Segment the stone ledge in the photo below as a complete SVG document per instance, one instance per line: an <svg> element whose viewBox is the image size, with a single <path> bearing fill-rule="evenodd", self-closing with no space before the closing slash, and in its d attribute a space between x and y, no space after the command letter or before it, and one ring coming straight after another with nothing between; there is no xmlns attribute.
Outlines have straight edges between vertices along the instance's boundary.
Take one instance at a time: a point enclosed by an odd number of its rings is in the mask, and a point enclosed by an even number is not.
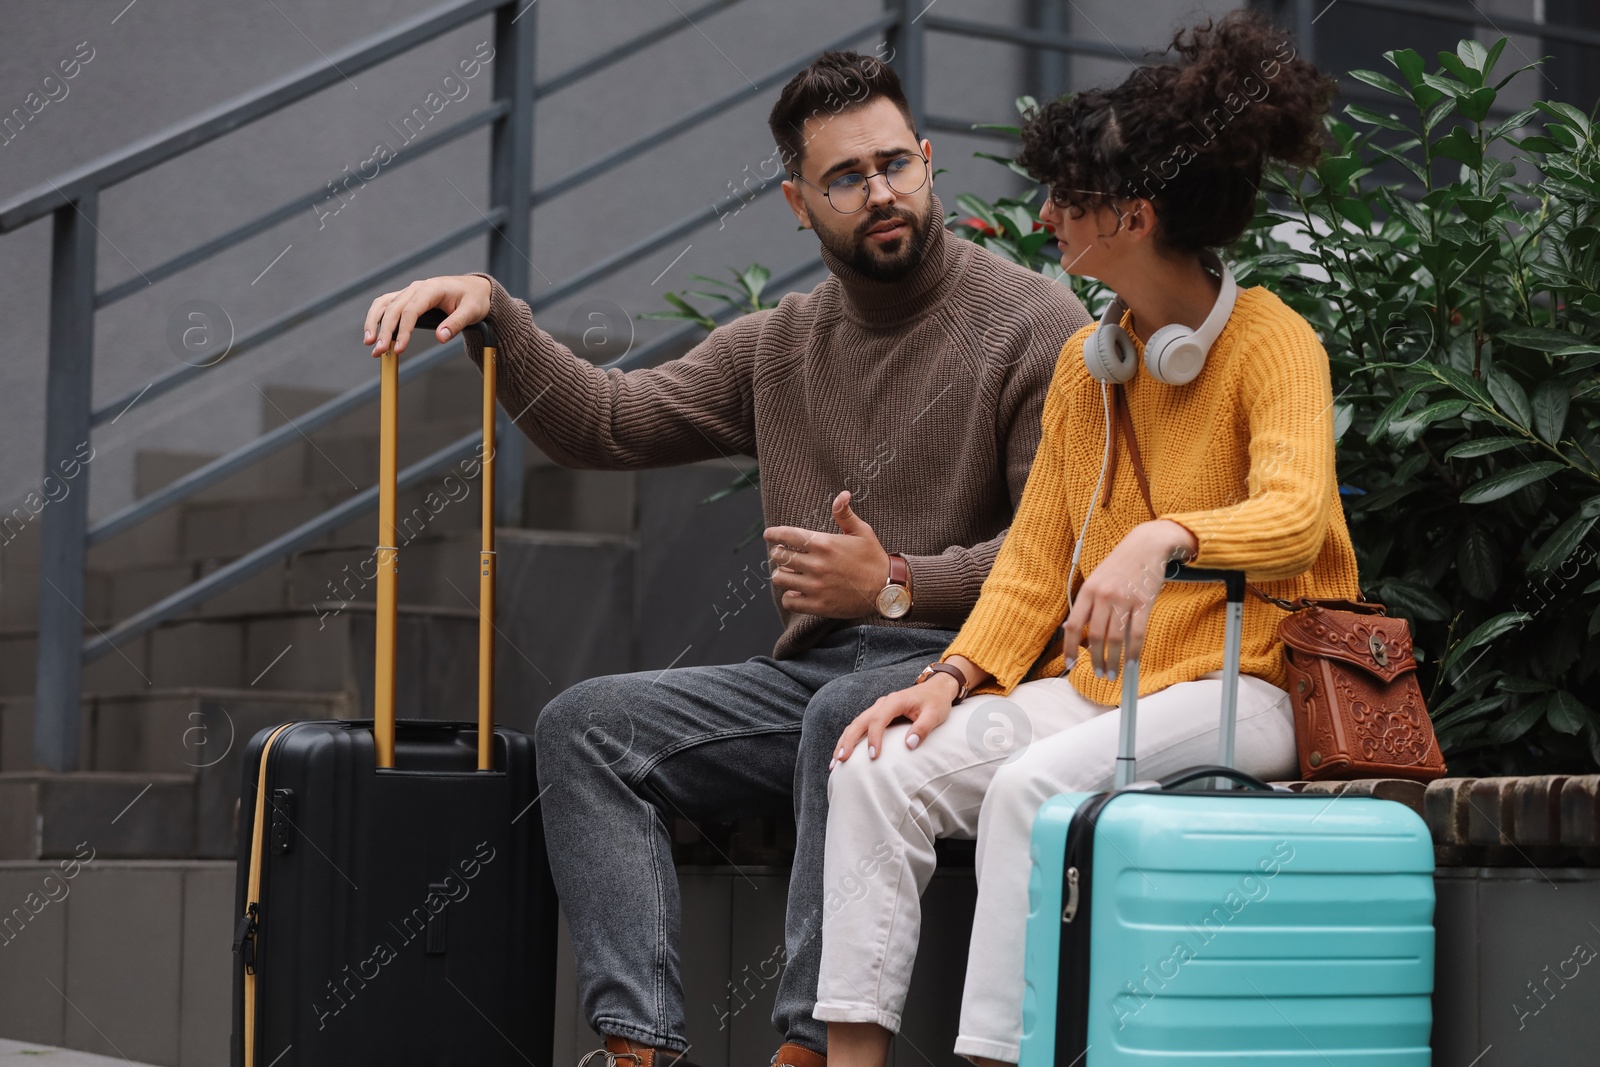
<svg viewBox="0 0 1600 1067"><path fill-rule="evenodd" d="M1547 775L1511 778L1446 778L1427 783L1401 779L1361 779L1346 781L1276 782L1296 793L1342 796L1369 796L1405 804L1426 821L1434 841L1438 867L1600 867L1600 775ZM681 818L672 820L674 859L679 865L787 866L792 860L795 830L788 815L746 819L730 824L697 823ZM940 863L967 866L972 863L972 842L940 841Z"/></svg>

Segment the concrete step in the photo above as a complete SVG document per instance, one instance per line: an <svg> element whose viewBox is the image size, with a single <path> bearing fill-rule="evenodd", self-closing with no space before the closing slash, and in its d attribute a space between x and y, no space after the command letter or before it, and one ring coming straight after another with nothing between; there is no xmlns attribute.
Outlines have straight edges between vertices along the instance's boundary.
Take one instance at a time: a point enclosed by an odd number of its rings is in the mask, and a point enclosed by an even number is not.
<svg viewBox="0 0 1600 1067"><path fill-rule="evenodd" d="M34 620L29 619L27 624L0 629L0 697L32 694L35 685L37 650L37 632ZM118 651L84 665L82 683L83 692L123 690L130 687L129 678L134 679L134 684L143 685L143 665L148 662L151 634L147 634L121 642Z"/></svg>
<svg viewBox="0 0 1600 1067"><path fill-rule="evenodd" d="M186 773L70 772L0 772L0 860L65 859L89 854L124 858L192 858L196 843L196 774Z"/></svg>
<svg viewBox="0 0 1600 1067"><path fill-rule="evenodd" d="M232 857L236 839L236 804L242 779L242 758L247 742L258 731L282 722L353 717L351 703L345 694L188 687L112 694L95 694L85 697L80 742L83 771L188 775L194 779L195 823L192 857ZM23 773L33 770L34 702L30 697L0 699L0 772Z"/></svg>
<svg viewBox="0 0 1600 1067"><path fill-rule="evenodd" d="M0 1037L0 1067L16 1067L23 1064L53 1067L154 1067L135 1063L122 1057L109 1057L69 1049L8 1040Z"/></svg>

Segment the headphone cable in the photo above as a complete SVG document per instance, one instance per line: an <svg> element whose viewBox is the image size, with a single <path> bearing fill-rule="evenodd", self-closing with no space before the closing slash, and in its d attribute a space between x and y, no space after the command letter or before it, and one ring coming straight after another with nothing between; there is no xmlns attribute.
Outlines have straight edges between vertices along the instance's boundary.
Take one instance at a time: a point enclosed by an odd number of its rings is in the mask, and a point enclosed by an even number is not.
<svg viewBox="0 0 1600 1067"><path fill-rule="evenodd" d="M1073 580L1078 567L1088 528L1101 492L1110 461L1112 445L1112 426L1109 399L1109 389L1107 381L1100 381L1105 422L1105 447L1101 469L1079 534L1075 544L1069 568L1067 596L1069 613L1073 605Z"/></svg>

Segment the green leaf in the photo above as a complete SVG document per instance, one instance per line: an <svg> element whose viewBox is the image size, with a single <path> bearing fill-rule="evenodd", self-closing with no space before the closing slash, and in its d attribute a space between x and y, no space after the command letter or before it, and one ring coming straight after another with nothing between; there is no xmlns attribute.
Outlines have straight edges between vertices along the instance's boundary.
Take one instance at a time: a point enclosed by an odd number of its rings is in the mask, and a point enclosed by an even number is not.
<svg viewBox="0 0 1600 1067"><path fill-rule="evenodd" d="M1590 123L1588 117L1581 111L1570 104L1550 101L1537 101L1534 106L1549 115L1575 128L1587 137L1590 131Z"/></svg>
<svg viewBox="0 0 1600 1067"><path fill-rule="evenodd" d="M1482 153L1477 143L1464 128L1459 126L1454 128L1446 135L1434 143L1435 154L1457 161L1474 170L1481 169L1483 162Z"/></svg>
<svg viewBox="0 0 1600 1067"><path fill-rule="evenodd" d="M1500 552L1498 544L1481 525L1474 523L1468 527L1457 553L1457 568L1463 585L1472 596L1486 601L1492 598L1500 580Z"/></svg>
<svg viewBox="0 0 1600 1067"><path fill-rule="evenodd" d="M1509 694L1502 693L1469 703L1435 720L1433 724L1437 732L1442 732L1458 724L1478 717L1501 707L1510 699Z"/></svg>
<svg viewBox="0 0 1600 1067"><path fill-rule="evenodd" d="M971 194L959 194L956 199L957 204L970 215L979 218L984 224L997 232L1001 231L1001 222L991 206L982 199Z"/></svg>
<svg viewBox="0 0 1600 1067"><path fill-rule="evenodd" d="M1486 78L1491 74L1501 55L1510 40L1506 37L1502 36L1490 46L1482 63L1478 68Z"/></svg>
<svg viewBox="0 0 1600 1067"><path fill-rule="evenodd" d="M1548 697L1539 697L1528 702L1495 725L1489 734L1493 741L1504 744L1519 739L1543 716L1548 702Z"/></svg>
<svg viewBox="0 0 1600 1067"><path fill-rule="evenodd" d="M1468 85L1482 85L1481 75L1470 67L1454 54L1447 52L1439 52L1438 56L1440 67L1455 78Z"/></svg>
<svg viewBox="0 0 1600 1067"><path fill-rule="evenodd" d="M1462 503L1475 504L1489 503L1507 496L1526 486L1539 481L1564 468L1564 464L1552 461L1541 461L1528 464L1484 478L1462 492L1459 499Z"/></svg>
<svg viewBox="0 0 1600 1067"><path fill-rule="evenodd" d="M1410 128L1406 126L1397 118L1391 115L1385 115L1357 105L1352 104L1345 107L1345 113L1360 122L1401 133L1411 133Z"/></svg>
<svg viewBox="0 0 1600 1067"><path fill-rule="evenodd" d="M1354 155L1337 155L1324 158L1316 168L1319 181L1326 188L1335 193L1343 193L1347 187L1351 176L1362 168L1362 161Z"/></svg>
<svg viewBox="0 0 1600 1067"><path fill-rule="evenodd" d="M1336 442L1342 439L1353 423L1355 412L1354 405L1337 402L1334 406L1334 438Z"/></svg>
<svg viewBox="0 0 1600 1067"><path fill-rule="evenodd" d="M1533 619L1532 615L1526 612L1514 611L1495 615L1478 626L1451 647L1441 666L1441 670L1446 672L1468 652L1520 627Z"/></svg>
<svg viewBox="0 0 1600 1067"><path fill-rule="evenodd" d="M1457 48L1457 54L1468 69L1481 76L1485 71L1488 60L1487 50L1477 40L1470 38L1464 38L1459 41ZM1441 60L1445 57L1442 53Z"/></svg>
<svg viewBox="0 0 1600 1067"><path fill-rule="evenodd" d="M1405 414L1410 404L1428 383L1419 381L1410 386L1386 406L1375 421L1373 427L1367 434L1368 443L1375 443L1390 431L1391 424Z"/></svg>
<svg viewBox="0 0 1600 1067"><path fill-rule="evenodd" d="M1525 391L1521 385L1505 371L1497 369L1488 376L1487 387L1498 408L1520 426L1529 427L1532 421L1532 410Z"/></svg>
<svg viewBox="0 0 1600 1067"><path fill-rule="evenodd" d="M1510 693L1543 693L1551 691L1554 687L1549 683L1530 678L1511 676L1506 676L1498 683L1498 688Z"/></svg>
<svg viewBox="0 0 1600 1067"><path fill-rule="evenodd" d="M1510 134L1525 127L1537 113L1537 109L1529 107L1508 117L1492 128L1487 135L1490 140L1496 140L1506 137Z"/></svg>
<svg viewBox="0 0 1600 1067"><path fill-rule="evenodd" d="M1527 564L1527 571L1530 575L1547 573L1566 560L1582 541L1600 518L1585 515L1581 512L1571 516L1558 527L1537 551Z"/></svg>
<svg viewBox="0 0 1600 1067"><path fill-rule="evenodd" d="M1551 444L1557 443L1566 424L1571 397L1568 387L1561 381L1552 379L1541 383L1536 389L1531 401L1533 413L1533 427L1541 438Z"/></svg>
<svg viewBox="0 0 1600 1067"><path fill-rule="evenodd" d="M1557 690L1547 698L1546 717L1552 728L1569 735L1576 735L1591 718L1590 709L1576 697L1564 690Z"/></svg>
<svg viewBox="0 0 1600 1067"><path fill-rule="evenodd" d="M1456 99L1453 95L1440 94L1436 90L1426 89L1440 99L1425 113L1423 120L1424 131L1429 133L1448 115L1455 109Z"/></svg>
<svg viewBox="0 0 1600 1067"><path fill-rule="evenodd" d="M1470 375L1444 363L1428 363L1424 369L1454 389L1458 394L1469 398L1487 408L1494 408L1494 400L1484 388L1481 382Z"/></svg>
<svg viewBox="0 0 1600 1067"><path fill-rule="evenodd" d="M1519 439L1500 437L1488 437L1469 440L1451 447L1444 454L1445 459L1463 459L1480 457L1523 445L1525 442Z"/></svg>
<svg viewBox="0 0 1600 1067"><path fill-rule="evenodd" d="M1461 197L1455 202L1467 218L1476 223L1485 223L1493 216L1501 201L1499 197L1489 198Z"/></svg>
<svg viewBox="0 0 1600 1067"><path fill-rule="evenodd" d="M1397 96L1403 99L1410 100L1411 94L1409 90L1385 75L1370 70L1352 70L1347 73L1351 78L1390 94Z"/></svg>
<svg viewBox="0 0 1600 1067"><path fill-rule="evenodd" d="M1457 417L1468 408L1469 402L1460 398L1433 402L1417 412L1408 414L1393 421L1393 428L1404 435L1414 429L1419 430L1435 422Z"/></svg>
<svg viewBox="0 0 1600 1067"><path fill-rule="evenodd" d="M1428 86L1436 90L1458 99L1471 91L1473 86L1455 78L1433 73L1425 73L1422 77L1423 82Z"/></svg>
<svg viewBox="0 0 1600 1067"><path fill-rule="evenodd" d="M1426 69L1424 60L1415 50L1408 48L1383 53L1384 58L1396 67L1413 87L1421 84L1421 78Z"/></svg>
<svg viewBox="0 0 1600 1067"><path fill-rule="evenodd" d="M1536 135L1532 135L1515 142L1516 146L1525 151L1543 154L1559 153L1565 149L1563 145L1550 138Z"/></svg>
<svg viewBox="0 0 1600 1067"><path fill-rule="evenodd" d="M1449 616L1449 604L1434 590L1410 581L1390 578L1382 583L1383 599L1403 617L1412 617L1420 620L1441 622Z"/></svg>
<svg viewBox="0 0 1600 1067"><path fill-rule="evenodd" d="M1549 327L1517 327L1501 331L1495 335L1495 340L1542 352L1559 352L1573 346L1574 341L1581 340L1578 336L1567 330Z"/></svg>
<svg viewBox="0 0 1600 1067"><path fill-rule="evenodd" d="M1374 219L1372 208L1364 201L1353 197L1339 197L1333 200L1334 206L1339 215L1355 225L1364 232L1372 230Z"/></svg>
<svg viewBox="0 0 1600 1067"><path fill-rule="evenodd" d="M1404 167L1412 173L1420 183L1427 183L1427 173L1418 162L1407 157L1398 150L1392 150L1383 146L1371 145L1370 149L1380 156L1390 160Z"/></svg>

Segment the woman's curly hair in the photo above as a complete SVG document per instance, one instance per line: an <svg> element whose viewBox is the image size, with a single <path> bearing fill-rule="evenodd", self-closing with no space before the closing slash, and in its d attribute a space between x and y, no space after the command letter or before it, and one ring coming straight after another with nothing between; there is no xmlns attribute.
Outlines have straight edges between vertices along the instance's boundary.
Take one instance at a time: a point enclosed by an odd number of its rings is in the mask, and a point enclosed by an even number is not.
<svg viewBox="0 0 1600 1067"><path fill-rule="evenodd" d="M1167 249L1182 252L1224 247L1236 240L1251 220L1264 165L1272 160L1306 167L1320 158L1323 142L1322 118L1336 89L1335 82L1297 55L1288 34L1258 14L1244 9L1176 34L1169 48L1176 61L1137 68L1116 88L1081 92L1050 103L1032 112L1025 121L1017 163L1049 188L1051 198L1076 215L1116 198L1137 197L1151 201L1160 222L1157 238Z"/></svg>

